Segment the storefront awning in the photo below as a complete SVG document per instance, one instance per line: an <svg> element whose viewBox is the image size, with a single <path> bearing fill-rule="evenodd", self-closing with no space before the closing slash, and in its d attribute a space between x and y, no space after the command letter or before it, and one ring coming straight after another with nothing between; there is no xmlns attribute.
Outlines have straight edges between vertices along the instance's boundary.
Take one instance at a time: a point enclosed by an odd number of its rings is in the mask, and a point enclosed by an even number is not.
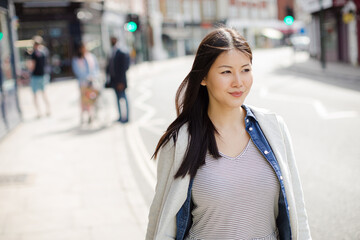
<svg viewBox="0 0 360 240"><path fill-rule="evenodd" d="M174 40L181 40L190 39L191 37L191 31L185 28L164 28L163 31L163 35L167 35L169 37Z"/></svg>
<svg viewBox="0 0 360 240"><path fill-rule="evenodd" d="M261 32L262 35L268 38L273 39L282 39L284 34L280 31L273 28L264 28Z"/></svg>

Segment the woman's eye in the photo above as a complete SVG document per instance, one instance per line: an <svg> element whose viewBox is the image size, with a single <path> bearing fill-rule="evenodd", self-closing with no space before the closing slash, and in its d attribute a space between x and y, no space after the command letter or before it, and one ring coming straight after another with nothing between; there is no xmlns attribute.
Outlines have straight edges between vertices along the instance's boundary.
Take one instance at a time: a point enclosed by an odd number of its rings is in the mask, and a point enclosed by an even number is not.
<svg viewBox="0 0 360 240"><path fill-rule="evenodd" d="M221 72L221 74L226 74L231 73L231 71L227 71L229 70Z"/></svg>
<svg viewBox="0 0 360 240"><path fill-rule="evenodd" d="M252 70L250 68L246 68L246 69L241 70L244 72L250 72Z"/></svg>

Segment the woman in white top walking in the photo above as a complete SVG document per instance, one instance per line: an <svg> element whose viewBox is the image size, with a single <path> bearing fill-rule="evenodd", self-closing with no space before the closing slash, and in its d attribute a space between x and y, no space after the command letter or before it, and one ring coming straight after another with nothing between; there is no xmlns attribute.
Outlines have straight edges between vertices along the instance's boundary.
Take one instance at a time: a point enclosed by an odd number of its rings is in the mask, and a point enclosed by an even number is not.
<svg viewBox="0 0 360 240"><path fill-rule="evenodd" d="M245 100L250 91L253 82L252 69L252 52L246 40L235 30L226 28L218 28L207 35L200 44L191 70L179 87L176 97L177 117L161 138L155 150L154 156L158 161L157 182L156 191L149 215L149 221L146 239L151 240L182 239L200 240L260 239L264 240L277 239L311 239L303 198L302 190L287 128L280 117L268 111L244 105Z"/></svg>
<svg viewBox="0 0 360 240"><path fill-rule="evenodd" d="M98 62L94 54L87 51L85 44L81 42L76 47L76 54L72 60L72 68L75 75L78 80L80 89L81 103L81 123L84 123L84 115L87 114L88 116L88 123L91 123L95 116L95 107L94 105L99 93L99 91L95 86L97 83L99 76L99 67Z"/></svg>

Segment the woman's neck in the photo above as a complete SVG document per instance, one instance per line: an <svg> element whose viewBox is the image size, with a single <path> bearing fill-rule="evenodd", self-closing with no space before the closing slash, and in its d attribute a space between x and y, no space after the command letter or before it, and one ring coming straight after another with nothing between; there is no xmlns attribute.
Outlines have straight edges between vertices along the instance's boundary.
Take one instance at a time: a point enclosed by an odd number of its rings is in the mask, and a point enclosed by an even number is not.
<svg viewBox="0 0 360 240"><path fill-rule="evenodd" d="M240 108L226 109L213 109L209 108L208 113L210 119L214 125L217 130L226 129L232 129L236 128L243 127L243 124L245 116L245 111L243 108L239 107Z"/></svg>

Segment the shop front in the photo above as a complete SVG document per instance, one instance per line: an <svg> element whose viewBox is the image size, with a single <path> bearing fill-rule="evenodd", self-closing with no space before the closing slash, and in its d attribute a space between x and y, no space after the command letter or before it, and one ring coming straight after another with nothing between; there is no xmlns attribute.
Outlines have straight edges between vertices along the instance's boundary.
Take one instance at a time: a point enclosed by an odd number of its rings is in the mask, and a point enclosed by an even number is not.
<svg viewBox="0 0 360 240"><path fill-rule="evenodd" d="M18 34L19 43L18 47L20 58L20 63L23 69L26 69L27 50L32 47L32 43L31 39L36 35L42 36L44 43L49 52L48 62L49 66L49 72L51 76L51 80L72 76L71 63L74 42L81 40L80 22L76 16L76 12L80 7L80 3L62 2L53 3L25 2L15 1L16 14L19 19Z"/></svg>
<svg viewBox="0 0 360 240"><path fill-rule="evenodd" d="M9 17L9 12L7 8L7 0L0 5L0 139L3 137L21 121L21 115L19 106L18 101L17 90L15 65L14 54L14 50L12 42L12 32L10 27L12 23Z"/></svg>
<svg viewBox="0 0 360 240"><path fill-rule="evenodd" d="M360 13L359 9L360 5L360 1L346 0L325 0L321 1L317 0L305 0L301 2L305 11L306 11L312 15L312 21L310 24L310 34L311 42L310 53L311 55L320 59L321 53L321 33L320 29L321 23L321 13L323 17L323 35L325 58L326 61L335 62L340 62L349 63L356 66L360 64L360 31L355 30L360 28Z"/></svg>

